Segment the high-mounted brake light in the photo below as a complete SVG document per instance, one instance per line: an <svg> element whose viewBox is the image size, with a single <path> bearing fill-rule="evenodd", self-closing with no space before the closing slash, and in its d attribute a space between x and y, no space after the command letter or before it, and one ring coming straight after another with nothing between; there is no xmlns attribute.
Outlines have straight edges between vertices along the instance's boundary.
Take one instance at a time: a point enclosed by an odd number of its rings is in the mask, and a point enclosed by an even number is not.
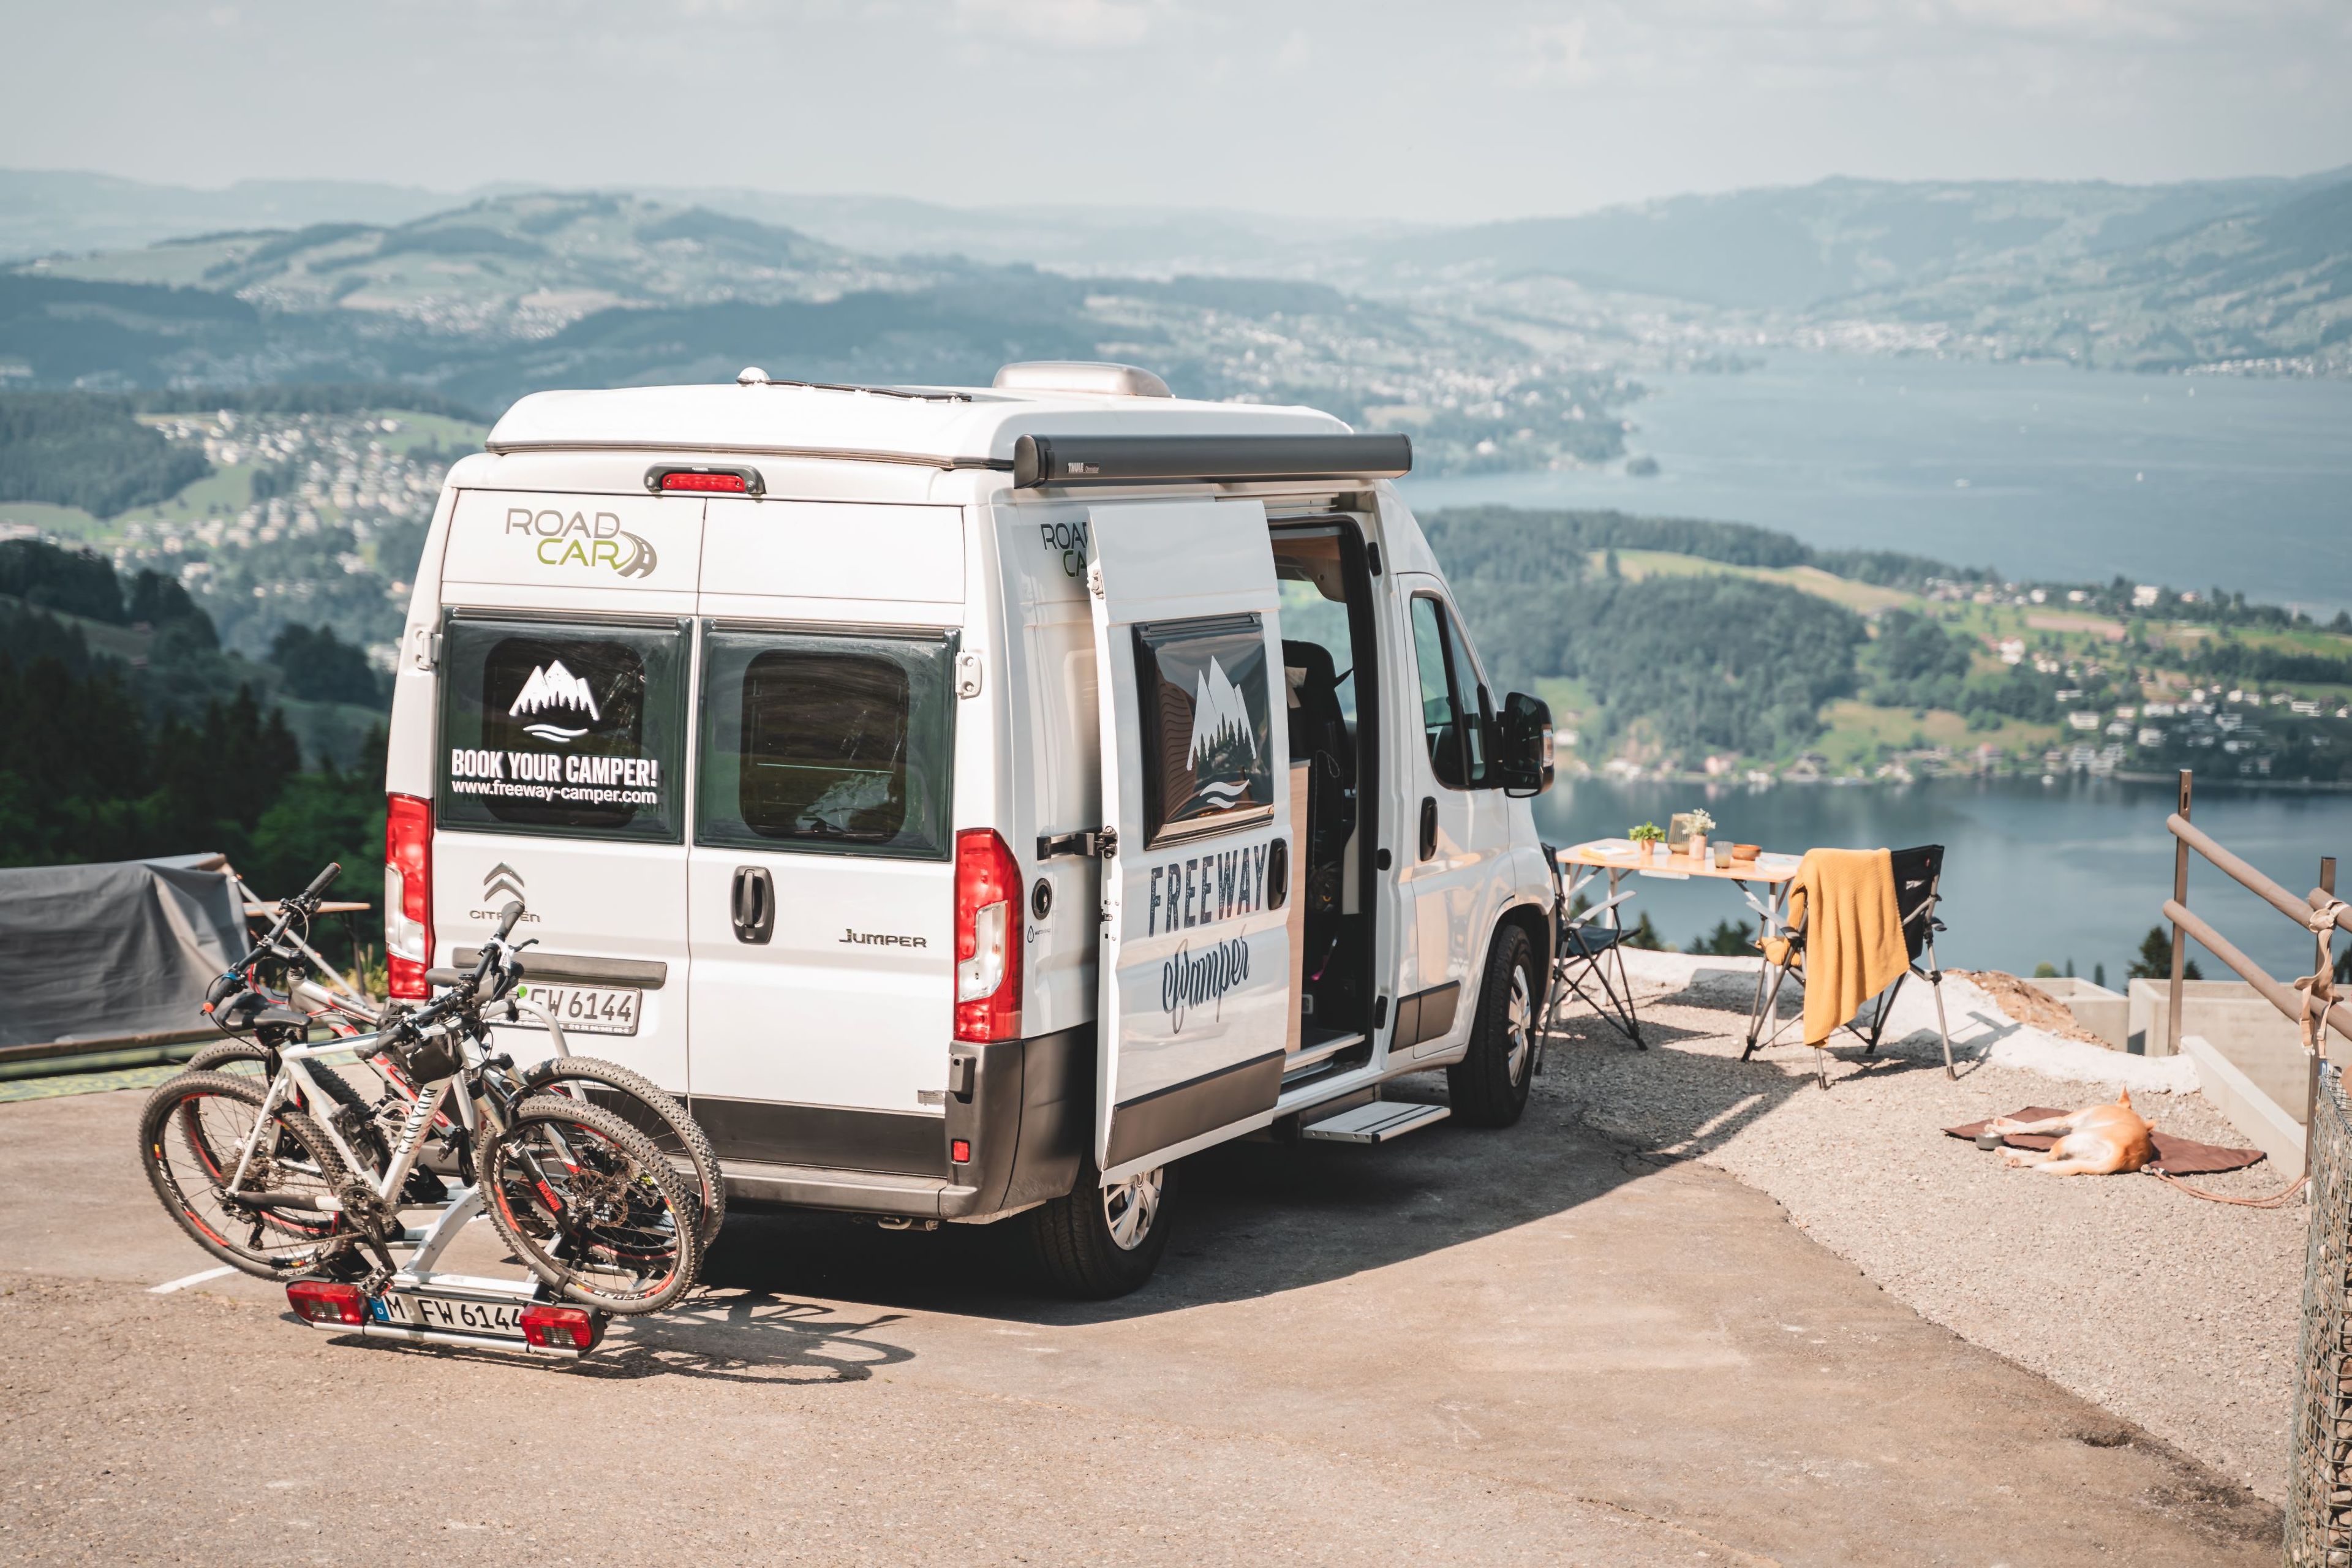
<svg viewBox="0 0 2352 1568"><path fill-rule="evenodd" d="M580 1308L541 1304L523 1308L518 1322L527 1342L535 1347L583 1351L593 1349L598 1340L598 1325L593 1314Z"/></svg>
<svg viewBox="0 0 2352 1568"><path fill-rule="evenodd" d="M1018 1038L1022 1031L1022 931L1019 918L1021 871L1003 838L991 828L959 831L956 840L955 975L956 983L954 1037L960 1041L986 1042Z"/></svg>
<svg viewBox="0 0 2352 1568"><path fill-rule="evenodd" d="M366 1320L365 1301L356 1284L297 1279L286 1287L289 1303L298 1315L310 1322L362 1325Z"/></svg>
<svg viewBox="0 0 2352 1568"><path fill-rule="evenodd" d="M764 482L758 469L748 468L719 468L698 465L658 465L647 470L644 479L647 489L656 493L668 492L742 494L756 497L764 495Z"/></svg>
<svg viewBox="0 0 2352 1568"><path fill-rule="evenodd" d="M423 1001L431 994L425 975L435 957L435 939L431 917L431 859L432 810L428 801L395 793L387 796L384 901L389 993L394 998Z"/></svg>

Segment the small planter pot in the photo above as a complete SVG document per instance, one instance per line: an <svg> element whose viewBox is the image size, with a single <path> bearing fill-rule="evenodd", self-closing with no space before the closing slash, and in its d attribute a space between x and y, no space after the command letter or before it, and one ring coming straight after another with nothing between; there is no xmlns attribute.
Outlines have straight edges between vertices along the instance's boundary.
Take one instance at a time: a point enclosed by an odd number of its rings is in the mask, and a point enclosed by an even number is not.
<svg viewBox="0 0 2352 1568"><path fill-rule="evenodd" d="M1694 835L1688 841L1688 854L1695 862L1703 862L1706 859L1708 840L1705 835Z"/></svg>

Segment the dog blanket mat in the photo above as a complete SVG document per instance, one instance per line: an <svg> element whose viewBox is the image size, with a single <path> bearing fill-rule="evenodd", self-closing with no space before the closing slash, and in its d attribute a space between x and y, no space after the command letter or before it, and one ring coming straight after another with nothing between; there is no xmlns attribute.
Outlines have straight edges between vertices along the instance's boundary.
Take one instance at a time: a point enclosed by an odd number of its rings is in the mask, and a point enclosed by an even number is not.
<svg viewBox="0 0 2352 1568"><path fill-rule="evenodd" d="M2152 1138L2158 1152L2157 1168L2173 1176L2216 1173L2246 1168L2266 1158L2263 1151L2210 1145L2176 1137L2152 1130ZM2056 1142L2055 1135L2010 1134L2002 1140L2010 1146L2046 1152ZM2072 1114L2063 1109L2030 1106L2009 1114L2011 1121L2031 1121ZM1990 1125L1988 1120L1944 1130L1949 1136L1972 1141Z"/></svg>

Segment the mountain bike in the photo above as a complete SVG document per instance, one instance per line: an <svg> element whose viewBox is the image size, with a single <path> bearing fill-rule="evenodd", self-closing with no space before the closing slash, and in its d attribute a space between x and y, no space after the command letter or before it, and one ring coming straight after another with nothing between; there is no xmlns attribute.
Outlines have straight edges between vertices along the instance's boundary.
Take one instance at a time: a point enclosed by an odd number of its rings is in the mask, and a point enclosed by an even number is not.
<svg viewBox="0 0 2352 1568"><path fill-rule="evenodd" d="M229 1037L205 1047L189 1059L187 1069L268 1079L278 1072L277 1054L286 1043L305 1041L321 1026L347 1038L383 1028L391 1010L352 988L308 942L308 924L341 867L331 862L300 892L278 903L276 920L253 947L213 984L204 1011ZM707 1251L724 1224L725 1193L719 1160L706 1135L684 1106L639 1073L604 1058L572 1056L560 1024L517 986L485 1016L488 1022L532 1020L548 1033L556 1055L522 1070L522 1081L531 1092L558 1094L612 1111L643 1132L680 1171L696 1198L698 1236ZM370 1095L330 1065L314 1064L309 1081L326 1097L315 1105L297 1096L293 1108L334 1123L376 1173L390 1161L391 1139L417 1095L417 1086L394 1058L380 1053L357 1058L376 1080ZM448 1110L438 1112L405 1191L418 1201L438 1201L463 1134ZM515 975L526 976L529 964L517 959Z"/></svg>
<svg viewBox="0 0 2352 1568"><path fill-rule="evenodd" d="M188 1071L155 1089L141 1115L141 1155L152 1185L177 1223L207 1252L248 1274L314 1287L307 1298L289 1287L297 1308L331 1297L338 1312L385 1312L418 1293L394 1286L430 1283L425 1267L475 1213L486 1212L500 1236L538 1279L563 1299L603 1313L640 1314L673 1305L692 1285L701 1259L696 1201L686 1182L647 1137L614 1111L567 1096L538 1092L490 1045L487 1015L509 995L520 974L509 938L523 909L510 902L471 972L431 971L442 995L369 1033L273 1044L277 1063L267 1083L216 1071ZM415 1087L380 1170L331 1117L322 1122L307 1109L335 1101L317 1066L335 1055L383 1053ZM468 1135L455 1141L461 1190L437 1205L411 1196L408 1182L430 1127L446 1111ZM423 1233L404 1226L402 1209L440 1207L440 1220ZM405 1269L394 1248L415 1252Z"/></svg>

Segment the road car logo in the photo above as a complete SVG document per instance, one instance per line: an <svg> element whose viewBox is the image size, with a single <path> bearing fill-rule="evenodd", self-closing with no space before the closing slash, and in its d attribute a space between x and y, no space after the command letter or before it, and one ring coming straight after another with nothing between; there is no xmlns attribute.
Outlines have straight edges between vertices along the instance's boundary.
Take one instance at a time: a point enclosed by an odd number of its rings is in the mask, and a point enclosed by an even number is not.
<svg viewBox="0 0 2352 1568"><path fill-rule="evenodd" d="M551 566L608 569L624 577L641 578L650 575L658 564L658 553L648 540L621 528L619 517L611 511L588 512L518 507L507 510L504 531L535 539L534 552L540 563Z"/></svg>
<svg viewBox="0 0 2352 1568"><path fill-rule="evenodd" d="M551 743L565 743L587 732L588 722L571 728L552 721L562 717L583 718L592 724L603 718L587 680L572 674L559 658L533 668L509 710L509 716L531 716L533 721L523 725L526 732ZM537 718L542 714L551 714L552 718Z"/></svg>

